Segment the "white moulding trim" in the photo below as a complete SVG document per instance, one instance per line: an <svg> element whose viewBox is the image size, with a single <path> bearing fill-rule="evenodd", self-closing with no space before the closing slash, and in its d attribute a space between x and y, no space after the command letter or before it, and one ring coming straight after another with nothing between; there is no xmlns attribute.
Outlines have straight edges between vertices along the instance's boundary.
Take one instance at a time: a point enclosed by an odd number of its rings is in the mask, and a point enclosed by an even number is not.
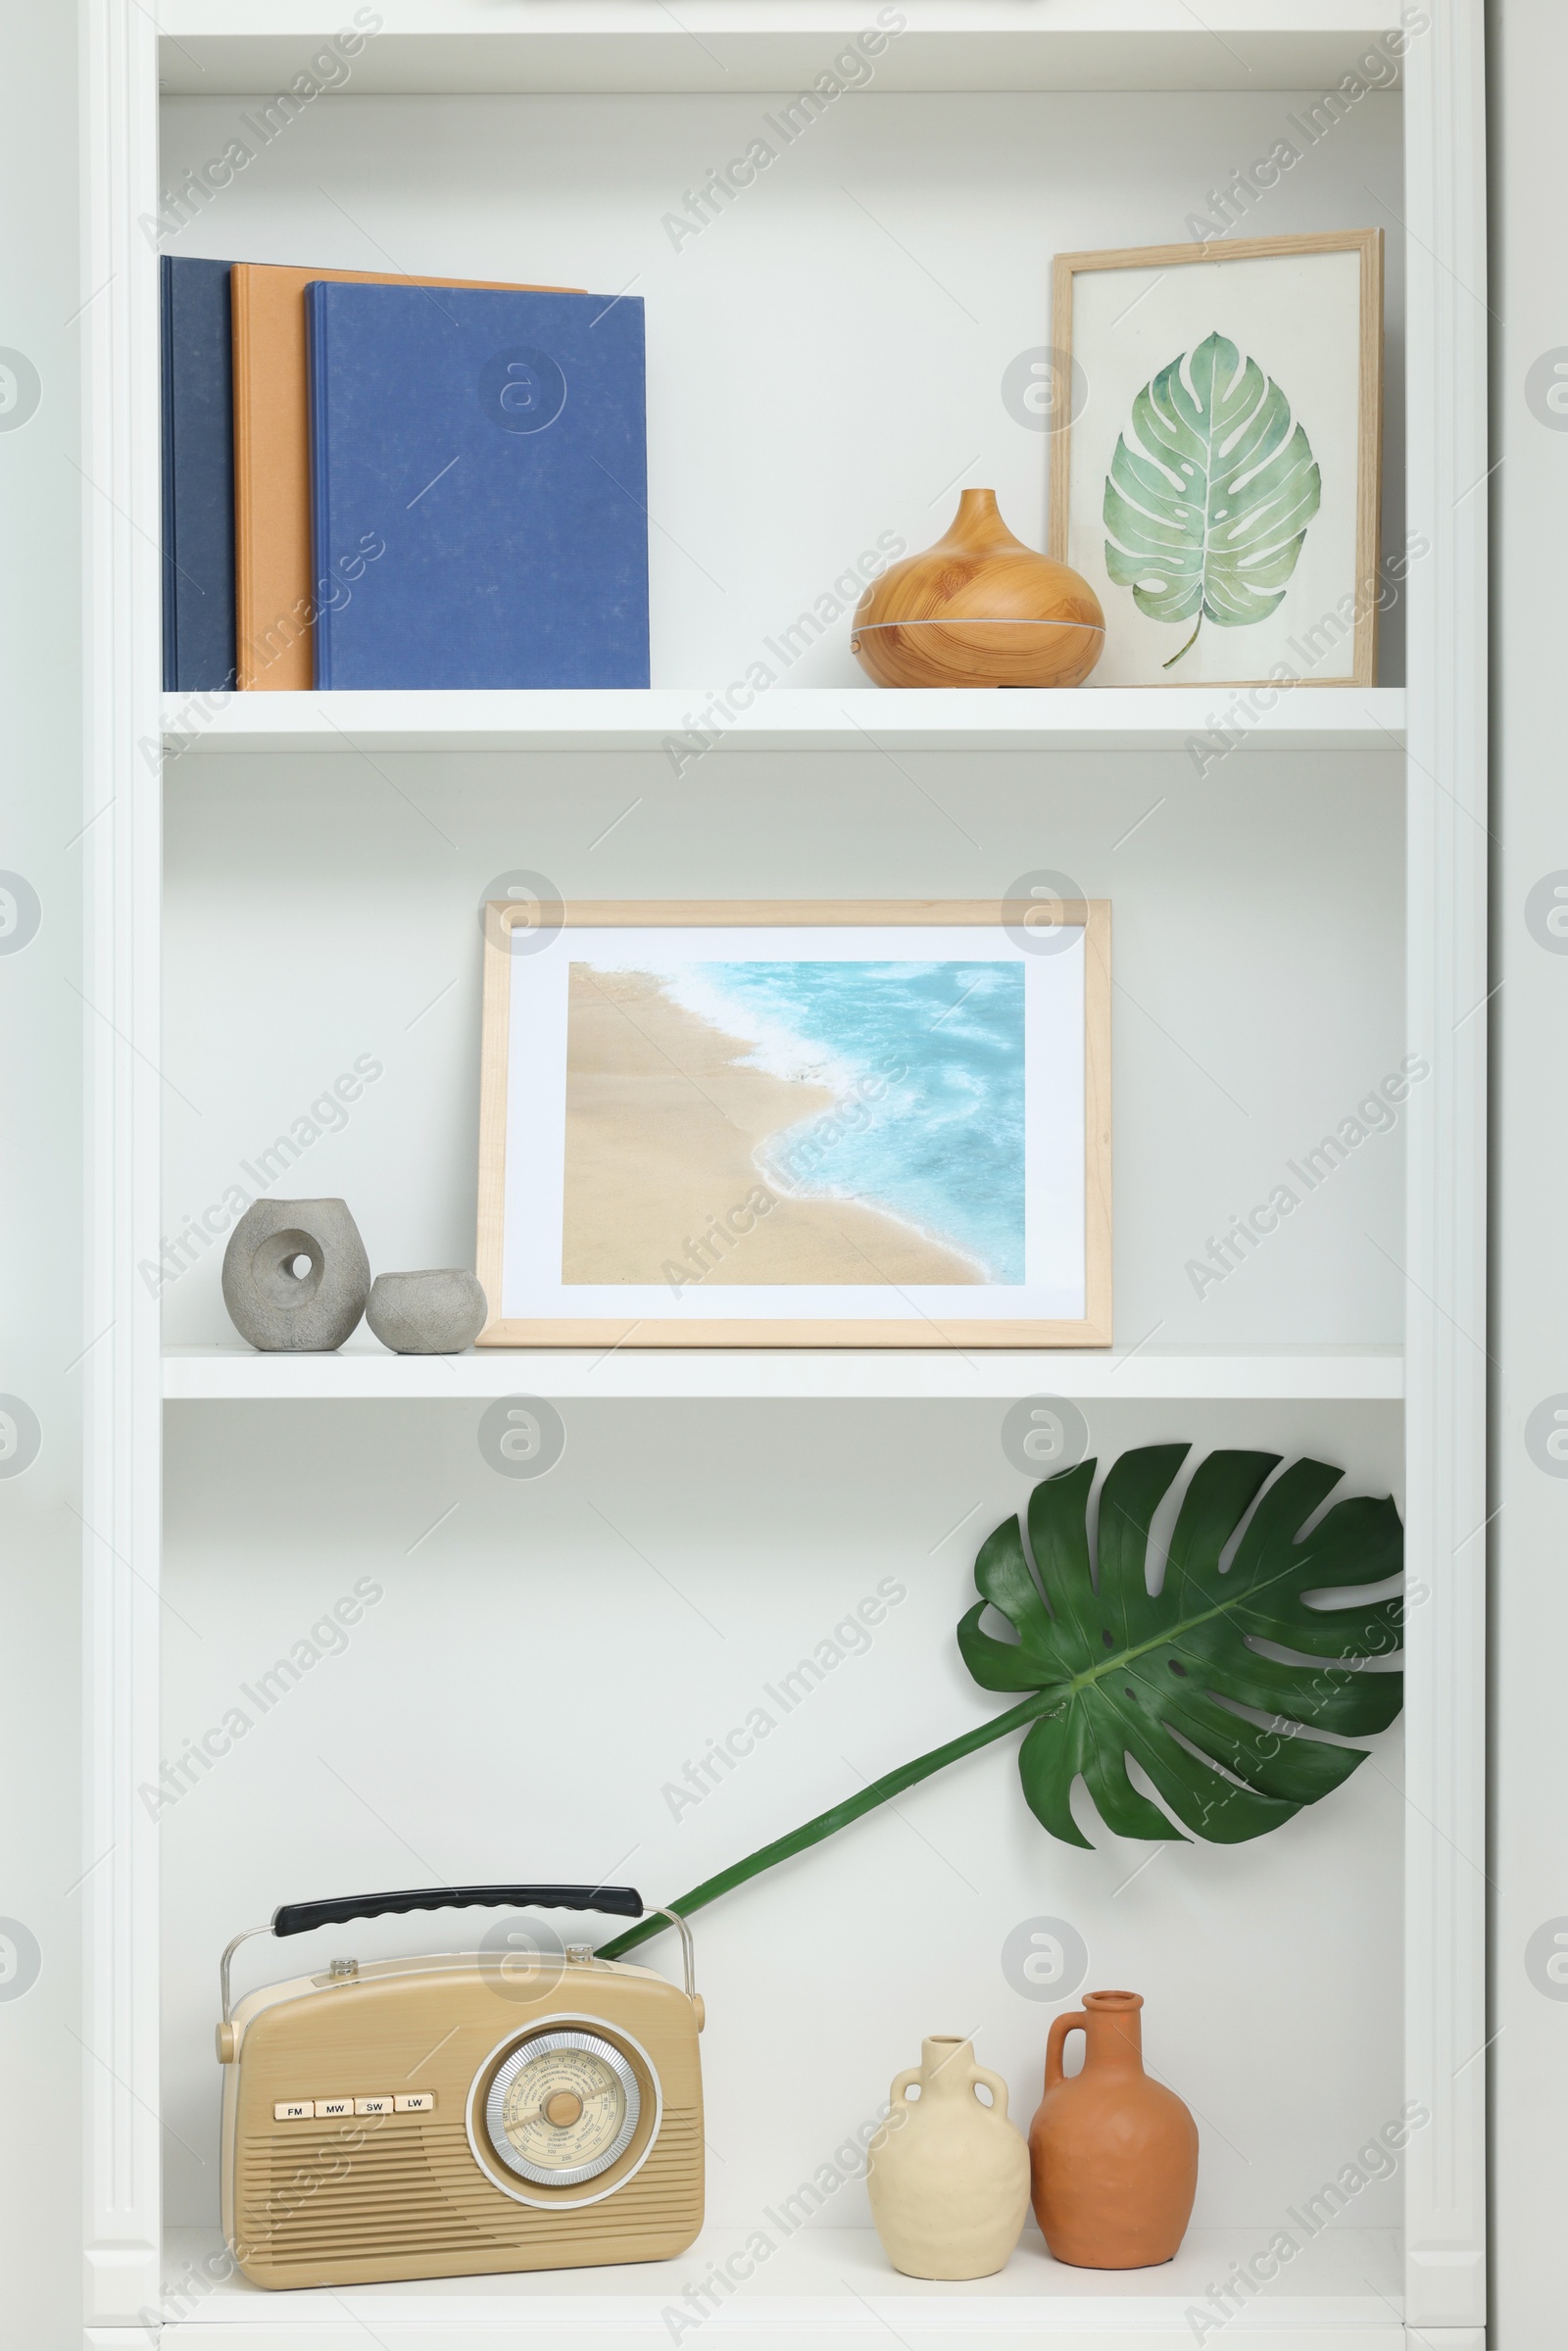
<svg viewBox="0 0 1568 2351"><path fill-rule="evenodd" d="M157 2295L161 2214L158 2040L159 1890L156 1829L136 1790L158 1775L160 1448L158 1307L134 1269L158 1242L161 836L155 750L159 720L160 509L158 258L139 217L156 212L157 43L152 16L128 0L84 0L81 46L84 629L85 995L87 1181L82 1348L84 1382L83 1564L85 1769L81 1895L83 1900L84 2322L131 2323Z"/></svg>
<svg viewBox="0 0 1568 2351"><path fill-rule="evenodd" d="M1406 50L1405 192L1408 351L1418 355L1408 405L1408 515L1434 552L1410 572L1407 831L1407 1013L1410 1045L1434 1064L1407 1132L1406 1264L1407 1557L1411 1574L1432 1597L1408 1610L1405 1821L1405 2096L1429 2107L1433 2122L1413 2136L1405 2178L1407 2322L1440 2327L1485 2322L1485 1588L1486 1227L1487 344L1483 0L1430 0L1431 27Z"/></svg>

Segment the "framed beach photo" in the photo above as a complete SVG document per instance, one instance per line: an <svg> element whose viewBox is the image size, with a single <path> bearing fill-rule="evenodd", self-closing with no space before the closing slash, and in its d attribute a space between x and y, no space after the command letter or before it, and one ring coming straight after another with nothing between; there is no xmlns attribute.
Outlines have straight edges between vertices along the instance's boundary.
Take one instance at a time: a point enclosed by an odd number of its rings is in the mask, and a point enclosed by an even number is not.
<svg viewBox="0 0 1568 2351"><path fill-rule="evenodd" d="M1074 395L1052 447L1052 553L1089 580L1104 609L1107 635L1092 685L1376 684L1382 404L1383 239L1379 229L1062 255L1054 263L1053 348Z"/></svg>
<svg viewBox="0 0 1568 2351"><path fill-rule="evenodd" d="M492 1309L480 1346L1067 1347L1110 1344L1109 905L1102 901L610 903L539 907L499 900L486 906L477 1269Z"/></svg>

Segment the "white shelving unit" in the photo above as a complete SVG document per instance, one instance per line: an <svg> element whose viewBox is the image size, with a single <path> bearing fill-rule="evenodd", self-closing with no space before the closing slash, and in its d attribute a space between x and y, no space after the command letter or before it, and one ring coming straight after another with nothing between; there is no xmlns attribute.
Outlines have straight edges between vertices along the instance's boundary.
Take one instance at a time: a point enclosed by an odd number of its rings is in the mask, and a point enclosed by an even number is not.
<svg viewBox="0 0 1568 2351"><path fill-rule="evenodd" d="M1203 2312L1214 2283L1266 2249L1267 2238L1236 2231L1192 2230L1172 2265L1132 2276L1064 2270L1050 2260L1032 2228L1008 2269L983 2281L933 2286L892 2273L870 2229L808 2229L782 2242L759 2270L757 2289L683 2309L684 2293L728 2261L748 2268L744 2235L707 2230L681 2262L507 2279L491 2278L335 2293L305 2291L295 2297L312 2351L334 2351L370 2332L402 2351L438 2351L475 2328L481 2341L669 2344L682 2317L697 2321L684 2337L722 2351L762 2341L810 2343L832 2351L894 2339L932 2351L963 2351L973 2342L1112 2350L1129 2341L1193 2342L1192 2311ZM1339 2351L1405 2351L1407 2338L1397 2312L1400 2267L1396 2232L1350 2229L1318 2237L1296 2258L1289 2287L1232 2319L1221 2338L1236 2351L1274 2351L1327 2337ZM299 2341L299 2333L258 2326L254 2295L220 2284L205 2296L192 2290L177 2337L183 2351L223 2351ZM203 2263L220 2255L220 2239L175 2230L170 2244L172 2275L203 2277Z"/></svg>
<svg viewBox="0 0 1568 2351"><path fill-rule="evenodd" d="M164 1357L166 1401L415 1399L488 1399L528 1392L554 1398L833 1398L1014 1399L1033 1394L1108 1400L1241 1398L1396 1402L1403 1395L1403 1363L1398 1349L1179 1352L1154 1348L1067 1353L998 1350L565 1350L475 1349L457 1357L399 1357L371 1344L349 1343L335 1354L296 1357L260 1355L246 1346L172 1348Z"/></svg>
<svg viewBox="0 0 1568 2351"><path fill-rule="evenodd" d="M708 719L714 751L1176 751L1186 753L1195 774L1214 751L1211 729L1227 725L1247 750L1403 752L1406 699L1401 689L1284 692L1267 708L1221 689L964 692L955 690L867 692L780 687L741 710ZM693 766L691 732L704 725L704 698L663 689L648 692L235 694L222 698L165 696L162 727L169 755L248 752L653 750Z"/></svg>
<svg viewBox="0 0 1568 2351"><path fill-rule="evenodd" d="M1306 89L1343 73L1347 45L1399 24L1396 0L1296 0L1272 10L1253 0L1215 0L1200 22L1179 0L971 0L961 13L948 0L905 0L906 30L878 68L878 86L897 92L1084 91ZM383 26L355 69L364 91L423 95L500 92L722 94L792 89L820 73L822 55L876 19L835 0L690 0L677 24L661 22L636 0L595 0L591 18L571 0L523 0L505 25L495 25L481 0L396 0L377 10ZM287 0L260 26L244 0L181 0L162 23L169 47L159 73L171 94L201 95L224 85L270 89L286 64L298 72L298 42L320 38L323 20L309 0Z"/></svg>
<svg viewBox="0 0 1568 2351"><path fill-rule="evenodd" d="M1402 24L1398 0L906 0L871 81L745 215L662 251L661 210L874 17L871 0L388 0L339 91L173 233L173 250L490 276L541 253L560 278L649 301L655 687L649 694L162 696L156 227L164 191L335 27L310 0L85 0L83 328L91 509L86 685L95 1180L88 1261L85 2343L96 2351L582 2350L671 2339L666 2310L745 2237L749 2218L878 2099L924 2031L983 2028L987 2058L1031 2101L1050 2011L1004 1983L997 1950L1031 1911L1082 1919L1099 1977L1149 1990L1151 2043L1204 2135L1198 2225L1168 2271L1118 2277L1060 2270L1031 2234L1001 2277L950 2288L896 2278L861 2226L807 2228L703 2324L704 2350L979 2340L1148 2351L1193 2338L1192 2309L1413 2100L1429 2118L1364 2199L1223 2327L1227 2351L1482 2351L1486 2032L1483 2001L1485 223L1481 0L1424 0L1398 70L1276 192L1281 230L1375 220L1391 241L1387 532L1421 531L1374 691L1306 689L1239 710L1227 689L927 696L871 691L842 632L716 725L747 653L891 518L912 547L936 536L962 479L994 481L1015 528L1044 534L1045 441L1003 414L1005 362L1048 339L1054 250L1159 242L1283 117ZM700 1939L711 2222L698 2247L645 2269L267 2296L214 2273L216 1954L229 1934L317 1887L634 1871L660 1899L888 1766L975 1694L952 1664L975 1533L1027 1490L997 1445L1000 1406L1036 1394L1076 1398L1103 1450L1182 1436L1315 1452L1402 1496L1415 1590L1400 1790L1394 1734L1337 1797L1241 1851L1047 1847L1001 1752L779 1874ZM482 885L512 865L548 873L568 895L978 894L1058 865L1117 906L1117 1347L1104 1353L489 1351L399 1358L360 1336L337 1356L262 1358L222 1319L214 1249L171 1285L156 1277L164 1235L220 1196L235 1164L368 1049L385 1066L297 1189L343 1191L379 1264L456 1262L471 1244L475 908ZM659 1786L881 1572L908 1586L874 1653L849 1665L741 1783L672 1826ZM1408 1050L1431 1073L1307 1220L1205 1298L1181 1261ZM364 1569L386 1586L345 1653L170 1812L148 1806L164 1762ZM508 1650L593 1657L616 1718L542 1788L477 1700ZM533 1484L494 1478L471 1440L497 1398L558 1400L572 1432L562 1469ZM684 764L669 748L705 726L713 740Z"/></svg>

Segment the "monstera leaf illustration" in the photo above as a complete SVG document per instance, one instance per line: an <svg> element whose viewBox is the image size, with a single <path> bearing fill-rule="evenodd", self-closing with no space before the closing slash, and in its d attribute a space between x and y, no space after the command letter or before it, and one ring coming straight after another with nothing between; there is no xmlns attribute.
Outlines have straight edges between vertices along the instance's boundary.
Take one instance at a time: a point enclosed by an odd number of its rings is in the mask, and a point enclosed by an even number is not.
<svg viewBox="0 0 1568 2351"><path fill-rule="evenodd" d="M1278 1454L1218 1450L1196 1469L1176 1515L1157 1593L1149 1585L1150 1528L1190 1448L1169 1444L1126 1452L1105 1475L1093 1544L1089 1510L1097 1464L1091 1459L1036 1487L1027 1509L1027 1540L1016 1516L995 1529L975 1559L979 1602L960 1620L957 1644L973 1678L987 1690L1029 1693L1010 1709L882 1778L680 1897L670 1907L686 1915L824 1838L957 1760L1023 1728L1018 1766L1027 1804L1053 1837L1087 1846L1068 1802L1080 1775L1104 1824L1122 1837L1179 1840L1183 1832L1130 1778L1131 1757L1180 1823L1202 1840L1235 1844L1267 1833L1341 1785L1365 1759L1365 1750L1331 1740L1385 1730L1401 1709L1402 1675L1366 1669L1399 1650L1402 1600L1356 1596L1401 1572L1402 1529L1392 1499L1343 1499L1301 1534L1344 1473L1312 1459L1298 1459L1270 1485ZM615 1958L663 1928L652 1918L604 1945L602 1955ZM988 1608L1012 1629L1008 1640L984 1629Z"/></svg>
<svg viewBox="0 0 1568 2351"><path fill-rule="evenodd" d="M1180 622L1198 615L1192 634L1163 666L1169 668L1192 647L1205 617L1227 628L1252 624L1276 610L1296 565L1308 524L1319 509L1322 480L1308 441L1280 386L1217 331L1159 370L1134 400L1131 429L1136 445L1119 435L1104 488L1105 561L1111 580L1132 590L1137 609L1155 620Z"/></svg>

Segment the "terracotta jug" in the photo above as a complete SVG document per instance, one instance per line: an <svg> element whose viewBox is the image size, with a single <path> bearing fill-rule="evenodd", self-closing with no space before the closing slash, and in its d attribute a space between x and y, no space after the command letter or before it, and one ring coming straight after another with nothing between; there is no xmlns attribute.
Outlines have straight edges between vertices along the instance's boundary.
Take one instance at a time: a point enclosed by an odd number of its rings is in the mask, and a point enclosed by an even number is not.
<svg viewBox="0 0 1568 2351"><path fill-rule="evenodd" d="M1171 2260L1185 2232L1196 2194L1199 2147L1197 2128L1182 2099L1145 2074L1142 2057L1141 1996L1123 1989L1087 1993L1083 2011L1056 2017L1049 2032L1044 2094L1029 2131L1033 2209L1049 2249L1058 2262L1100 2269L1138 2268ZM1078 2029L1086 2035L1084 2070L1072 2079L1063 2075L1062 2056L1067 2035Z"/></svg>
<svg viewBox="0 0 1568 2351"><path fill-rule="evenodd" d="M955 2035L924 2038L921 2065L900 2074L890 2086L891 2114L868 2147L867 2183L874 2223L888 2258L900 2273L923 2279L967 2279L991 2275L1004 2266L1020 2236L1029 2195L1029 2157L1023 2138L1007 2118L1007 2089L1000 2077L975 2063L971 2043ZM989 2088L994 2102L989 2108L974 2094L979 2083ZM921 2086L917 2102L906 2093L915 2082Z"/></svg>
<svg viewBox="0 0 1568 2351"><path fill-rule="evenodd" d="M1099 659L1104 643L1104 613L1090 584L1071 568L1027 547L1004 524L991 489L965 489L947 535L933 546L889 567L862 595L852 628L851 651L878 685L894 687L1071 687L1079 685Z"/></svg>

